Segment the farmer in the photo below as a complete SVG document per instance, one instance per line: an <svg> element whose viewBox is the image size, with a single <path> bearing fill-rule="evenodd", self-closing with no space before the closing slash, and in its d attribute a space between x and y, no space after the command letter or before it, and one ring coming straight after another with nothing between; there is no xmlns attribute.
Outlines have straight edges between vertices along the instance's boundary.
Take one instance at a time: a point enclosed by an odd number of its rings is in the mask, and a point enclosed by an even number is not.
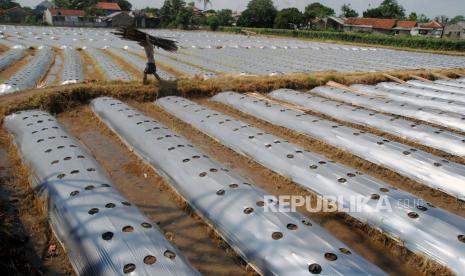
<svg viewBox="0 0 465 276"><path fill-rule="evenodd" d="M150 43L150 39L148 34L146 34L146 40L139 43L144 49L146 53L147 59L147 63L146 67L144 71L143 83L146 84L147 82L147 75L152 74L153 74L158 81L162 81L160 77L157 73L157 69L155 64L154 53L154 47L152 43Z"/></svg>
<svg viewBox="0 0 465 276"><path fill-rule="evenodd" d="M158 81L162 81L160 77L157 73L157 69L155 64L154 53L154 46L155 46L169 52L175 52L179 49L176 41L159 37L152 36L133 27L132 25L128 27L122 27L115 32L111 32L125 40L136 41L140 46L144 47L146 53L147 59L147 65L144 71L144 76L143 81L144 85L147 81L147 75L153 74Z"/></svg>

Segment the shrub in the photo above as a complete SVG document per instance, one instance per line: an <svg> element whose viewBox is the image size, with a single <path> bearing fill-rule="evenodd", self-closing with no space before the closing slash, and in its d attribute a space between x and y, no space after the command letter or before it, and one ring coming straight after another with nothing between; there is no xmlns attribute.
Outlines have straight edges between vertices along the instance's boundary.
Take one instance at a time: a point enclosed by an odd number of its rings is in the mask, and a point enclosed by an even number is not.
<svg viewBox="0 0 465 276"><path fill-rule="evenodd" d="M218 29L220 25L220 21L218 17L219 16L214 15L213 16L209 16L207 19L207 23L211 30L214 31L218 30Z"/></svg>

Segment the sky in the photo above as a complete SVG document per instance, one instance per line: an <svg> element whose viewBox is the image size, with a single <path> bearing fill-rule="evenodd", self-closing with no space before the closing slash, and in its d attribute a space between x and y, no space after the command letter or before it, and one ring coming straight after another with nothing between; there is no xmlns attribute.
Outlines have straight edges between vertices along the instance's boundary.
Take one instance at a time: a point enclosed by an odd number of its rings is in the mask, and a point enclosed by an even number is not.
<svg viewBox="0 0 465 276"><path fill-rule="evenodd" d="M458 15L465 15L465 0L399 0L397 1L405 7L407 14L413 11L417 12L419 14L423 13L430 17L434 17L438 15L446 15L450 17ZM298 0L273 0L276 6L280 9L290 7L296 7L303 10L306 5L317 1L332 8L339 14L341 6L345 3L350 3L354 9L358 11L360 14L369 7L377 7L383 0ZM236 11L241 11L245 9L249 0L211 0L212 4L208 9L220 9L227 8ZM143 8L147 6L154 7L161 7L164 1L165 0L129 0L133 5L134 8ZM41 2L41 0L15 0L24 6L34 6ZM197 3L197 6L203 8L202 4ZM185 1L189 2L190 0Z"/></svg>

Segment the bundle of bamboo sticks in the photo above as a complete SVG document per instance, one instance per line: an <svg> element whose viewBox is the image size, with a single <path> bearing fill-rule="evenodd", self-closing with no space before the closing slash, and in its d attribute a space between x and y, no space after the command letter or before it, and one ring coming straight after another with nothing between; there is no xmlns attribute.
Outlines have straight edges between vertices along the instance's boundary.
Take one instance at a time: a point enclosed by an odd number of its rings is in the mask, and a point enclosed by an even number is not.
<svg viewBox="0 0 465 276"><path fill-rule="evenodd" d="M168 39L158 37L150 35L137 29L133 27L123 27L112 33L121 37L126 40L135 41L142 45L147 42L147 36L150 43L157 47L170 52L174 52L178 50L178 46L176 41Z"/></svg>

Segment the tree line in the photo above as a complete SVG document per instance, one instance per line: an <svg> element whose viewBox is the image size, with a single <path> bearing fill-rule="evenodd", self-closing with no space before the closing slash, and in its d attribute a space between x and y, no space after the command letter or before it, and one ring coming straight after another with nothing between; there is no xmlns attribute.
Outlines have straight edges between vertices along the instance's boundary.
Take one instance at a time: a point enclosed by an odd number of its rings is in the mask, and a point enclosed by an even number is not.
<svg viewBox="0 0 465 276"><path fill-rule="evenodd" d="M272 0L250 0L246 8L242 13L239 18L233 18L233 11L228 9L221 10L217 11L213 10L207 10L201 15L194 13L194 2L187 3L183 0L165 0L161 9L150 9L161 18L162 27L187 28L194 26L208 25L212 29L216 29L220 26L231 26L235 23L241 27L294 29L304 26L309 26L311 21L318 18L324 18L330 16L355 17L362 16L368 18L383 18L416 21L420 23L425 23L433 20L422 14L418 14L414 12L407 14L404 7L395 0L385 0L377 7L373 8L369 8L361 15L348 4L342 5L337 15L335 10L318 2L312 3L306 6L303 12L294 7L278 10L275 6ZM453 24L460 21L464 21L465 17L461 15L452 18L442 15L432 19L444 24ZM205 8L212 1L198 1L203 3Z"/></svg>
<svg viewBox="0 0 465 276"><path fill-rule="evenodd" d="M247 6L247 8L242 14L237 23L238 26L247 27L277 28L288 29L293 29L309 22L317 18L324 18L330 16L336 16L335 10L318 2L312 3L306 6L303 12L296 8L288 8L278 11L274 5L272 0L251 0ZM366 18L375 18L392 19L416 21L423 24L432 20L425 15L413 12L407 15L404 7L395 0L385 0L377 7L368 9L363 12L362 16ZM352 8L350 4L345 4L341 6L339 16L346 17L356 17L361 16ZM461 15L452 18L442 15L433 19L444 24L453 24L460 21L464 21L465 17Z"/></svg>
<svg viewBox="0 0 465 276"><path fill-rule="evenodd" d="M0 23L6 23L25 24L29 24L33 25L41 23L42 14L34 10L29 7L21 7L20 4L13 0L0 0L0 10L6 10L13 9L15 10L8 14L4 14L0 16ZM19 9L14 9L15 8L21 8Z"/></svg>
<svg viewBox="0 0 465 276"><path fill-rule="evenodd" d="M191 2L187 3L183 0L165 0L162 7L160 9L147 7L144 10L152 13L160 17L161 27L174 28L194 28L198 26L210 26L211 29L215 30L220 26L231 26L234 22L233 11L229 9L217 10L206 10L202 13L197 13L195 7L195 3ZM211 1L205 0L197 1L202 3L205 10L210 2Z"/></svg>
<svg viewBox="0 0 465 276"><path fill-rule="evenodd" d="M132 9L132 5L129 1L125 0L53 0L54 7L61 8L79 10L84 10L88 16L92 16L99 15L103 15L102 11L96 9L95 7L98 2L114 2L118 4L120 8L124 11L129 11Z"/></svg>
<svg viewBox="0 0 465 276"><path fill-rule="evenodd" d="M303 26L310 26L313 19L331 16L336 16L335 10L318 2L312 3L306 6L303 12L294 7L278 10L272 0L250 0L246 8L238 18L233 18L233 11L229 9L217 10L207 10L202 13L196 12L195 3L182 0L165 0L161 8L154 8L148 7L142 10L152 13L160 18L160 27L179 28L187 29L202 26L210 26L214 31L220 26L231 26L235 24L241 27L296 29ZM366 9L361 16L369 18L384 18L416 21L422 23L432 20L425 15L413 12L407 15L404 7L395 0L384 0L378 7ZM63 8L85 10L88 15L101 15L101 12L95 9L95 4L100 1L115 2L124 10L131 10L132 6L128 0L53 0L55 7ZM348 4L343 4L337 16L349 17L357 17L361 15ZM459 21L465 21L465 16L460 15L452 18L442 15L433 18L439 22L445 24L453 24ZM0 0L0 9L7 9L21 6L14 0ZM195 0L203 5L204 10L211 4L211 0Z"/></svg>

